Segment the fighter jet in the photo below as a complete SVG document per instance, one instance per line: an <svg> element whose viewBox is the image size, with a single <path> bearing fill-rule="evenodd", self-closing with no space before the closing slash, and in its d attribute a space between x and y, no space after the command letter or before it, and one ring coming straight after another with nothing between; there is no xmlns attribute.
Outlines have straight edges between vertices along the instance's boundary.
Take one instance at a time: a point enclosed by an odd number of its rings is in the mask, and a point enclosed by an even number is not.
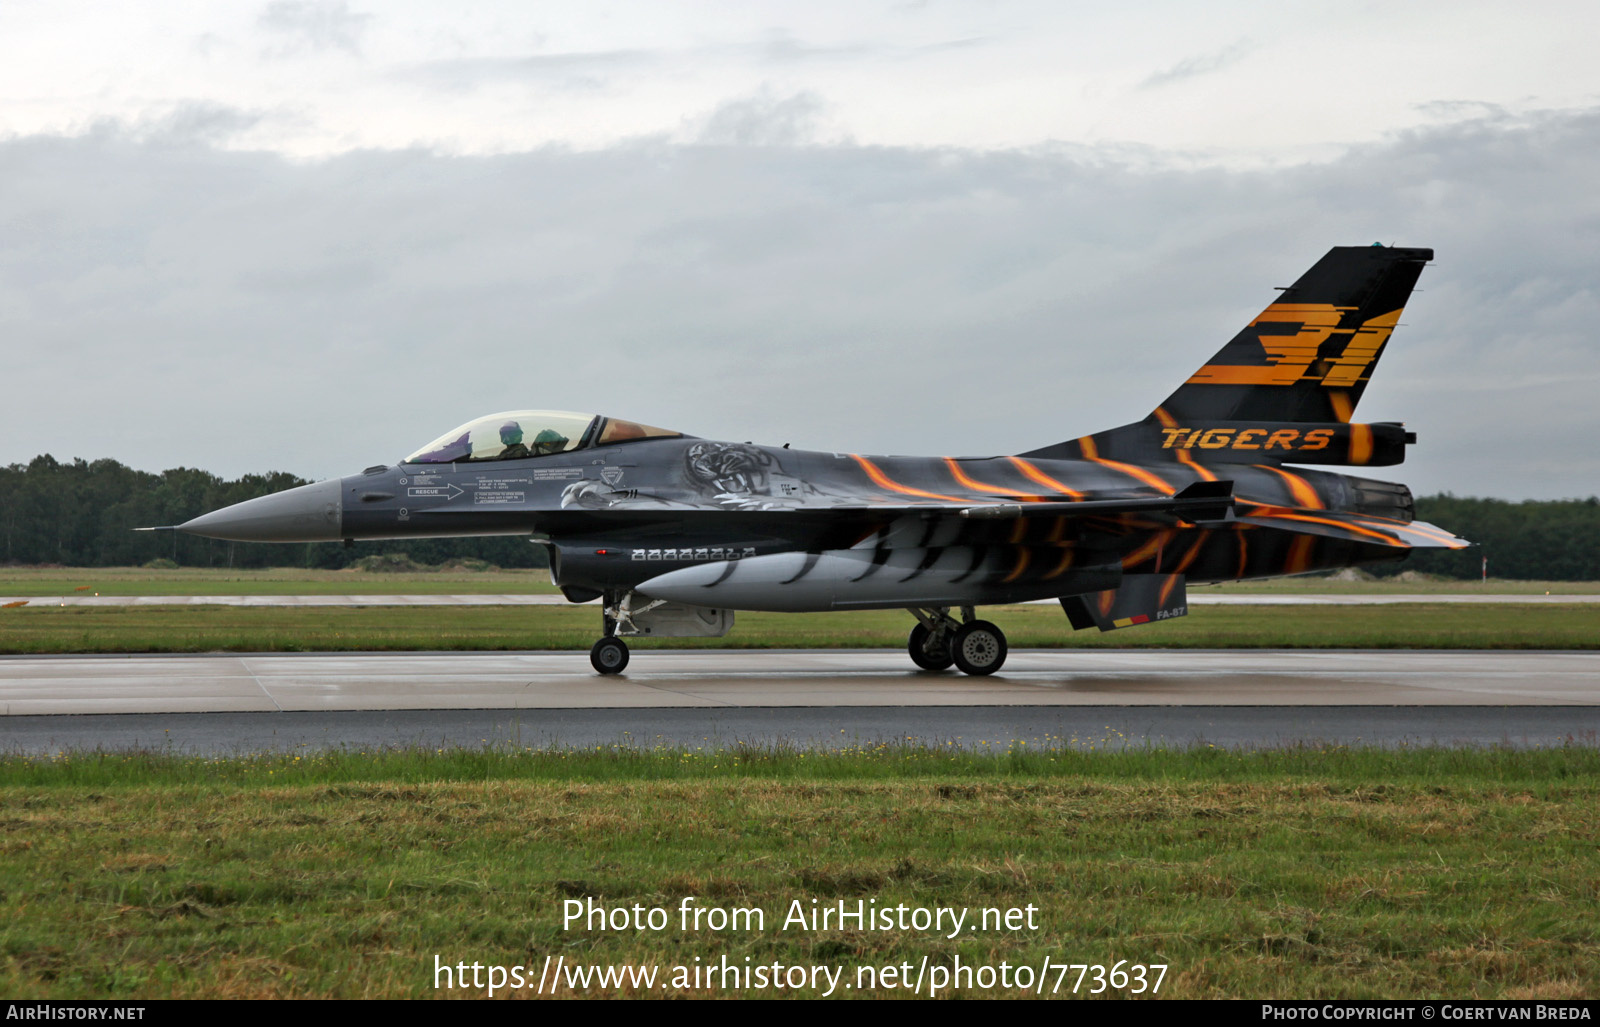
<svg viewBox="0 0 1600 1027"><path fill-rule="evenodd" d="M1414 549L1470 545L1443 529L1415 520L1412 494L1405 485L1302 466L1378 467L1399 464L1417 437L1398 422L1353 422L1353 413L1431 250L1375 246L1333 248L1145 417L1127 425L1011 455L978 458L877 456L716 441L610 416L548 409L495 413L458 426L399 461L227 507L178 525L179 531L228 540L292 542L522 534L548 549L551 580L572 603L600 602L602 633L589 654L596 672L615 675L628 665L630 637L724 636L738 611L908 610L915 620L906 646L916 667L985 676L1001 668L1008 650L1002 630L975 614L978 606L1058 599L1072 628L1108 631L1185 616L1187 584L1295 575L1402 559Z"/></svg>

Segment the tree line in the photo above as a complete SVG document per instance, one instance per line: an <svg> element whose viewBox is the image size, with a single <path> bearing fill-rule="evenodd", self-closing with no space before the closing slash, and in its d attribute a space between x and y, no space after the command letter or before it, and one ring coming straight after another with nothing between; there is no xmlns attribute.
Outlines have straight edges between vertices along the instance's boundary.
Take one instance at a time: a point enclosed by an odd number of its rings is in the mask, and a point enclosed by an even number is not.
<svg viewBox="0 0 1600 1027"><path fill-rule="evenodd" d="M1416 499L1416 518L1436 524L1477 544L1465 550L1417 550L1405 563L1395 566L1395 572L1408 569L1455 578L1478 578L1486 559L1488 576L1506 579L1562 581L1600 581L1600 497L1568 500L1514 502L1500 499L1457 497L1449 493Z"/></svg>
<svg viewBox="0 0 1600 1027"><path fill-rule="evenodd" d="M180 467L157 474L134 470L110 459L62 462L44 454L27 463L0 467L0 563L81 566L135 566L166 559L184 567L257 568L280 566L338 569L373 554L403 553L417 563L437 564L456 559L480 559L504 568L546 567L545 549L518 536L357 543L348 547L339 542L282 544L235 543L174 532L139 532L133 528L174 525L228 505L309 483L307 479L283 472L249 474L231 481L201 470Z"/></svg>
<svg viewBox="0 0 1600 1027"><path fill-rule="evenodd" d="M251 568L289 566L338 569L372 554L404 554L417 563L436 564L456 559L480 559L502 567L545 567L545 550L520 536L357 543L269 544L232 543L173 532L135 532L132 528L176 524L227 505L308 483L306 479L284 472L252 474L230 481L201 470L180 467L157 474L134 470L110 459L62 462L44 454L27 463L0 467L0 562L12 564L60 564L70 566L134 566L165 558L183 566ZM1540 580L1600 580L1600 499L1516 502L1444 495L1416 499L1417 516L1479 544L1463 551L1421 550L1388 571L1414 570L1458 578L1477 578L1485 558L1491 577Z"/></svg>

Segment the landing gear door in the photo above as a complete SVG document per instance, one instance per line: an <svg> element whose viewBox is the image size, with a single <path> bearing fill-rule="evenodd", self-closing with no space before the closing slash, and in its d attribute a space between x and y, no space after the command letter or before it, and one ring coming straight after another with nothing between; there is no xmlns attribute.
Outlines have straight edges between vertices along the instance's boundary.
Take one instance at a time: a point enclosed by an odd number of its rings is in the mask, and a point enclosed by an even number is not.
<svg viewBox="0 0 1600 1027"><path fill-rule="evenodd" d="M1059 599L1074 629L1097 627L1103 632L1125 627L1171 619L1187 614L1186 580L1183 574L1157 575L1123 575L1121 586L1116 589L1063 597Z"/></svg>
<svg viewBox="0 0 1600 1027"><path fill-rule="evenodd" d="M633 631L619 629L618 634L642 637L724 637L734 624L734 611L729 609L717 609L672 602L660 602L631 615Z"/></svg>

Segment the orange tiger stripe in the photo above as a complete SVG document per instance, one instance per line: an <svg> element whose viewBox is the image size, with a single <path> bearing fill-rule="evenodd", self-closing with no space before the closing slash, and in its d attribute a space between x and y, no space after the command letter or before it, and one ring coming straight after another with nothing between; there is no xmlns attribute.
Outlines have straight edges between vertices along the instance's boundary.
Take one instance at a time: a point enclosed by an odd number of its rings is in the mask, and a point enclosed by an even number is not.
<svg viewBox="0 0 1600 1027"><path fill-rule="evenodd" d="M1207 468L1197 462L1189 451L1184 449L1175 450L1179 462L1186 464L1198 474L1204 481L1218 481L1217 476Z"/></svg>
<svg viewBox="0 0 1600 1027"><path fill-rule="evenodd" d="M1385 544L1390 544L1398 539L1393 535L1368 527L1328 518L1317 517L1296 513L1280 513L1267 515L1275 519L1289 520L1328 525L1379 540Z"/></svg>
<svg viewBox="0 0 1600 1027"><path fill-rule="evenodd" d="M1029 462L1019 457L1006 457L1029 479L1058 493L1068 496L1075 501L1083 499L1083 493L1068 487L1045 474Z"/></svg>
<svg viewBox="0 0 1600 1027"><path fill-rule="evenodd" d="M1301 507L1311 509L1324 509L1324 505L1314 487L1305 479L1299 476L1268 465L1255 465L1276 473L1284 479L1294 499Z"/></svg>
<svg viewBox="0 0 1600 1027"><path fill-rule="evenodd" d="M1166 604L1171 593L1176 586L1181 576L1180 574L1174 573L1168 575L1158 596L1158 608L1165 608Z"/></svg>
<svg viewBox="0 0 1600 1027"><path fill-rule="evenodd" d="M1308 535L1301 535L1296 538L1291 545L1289 553L1285 566L1285 572L1289 574L1295 574L1303 572L1309 568L1312 547L1316 537Z"/></svg>
<svg viewBox="0 0 1600 1027"><path fill-rule="evenodd" d="M1078 440L1085 459L1129 475L1155 489L1168 495L1174 494L1177 490L1150 471L1136 466L1099 457L1096 447L1091 438L1085 437Z"/></svg>
<svg viewBox="0 0 1600 1027"><path fill-rule="evenodd" d="M890 479L868 459L859 455L851 454L852 458L857 461L874 483L880 486L903 494L958 503L968 503L970 500L929 492L900 484Z"/></svg>
<svg viewBox="0 0 1600 1027"><path fill-rule="evenodd" d="M1018 560L1014 569L1007 577L1003 579L1003 583L1009 583L1020 577L1026 569L1029 563L1029 551L1026 547L1018 550Z"/></svg>
<svg viewBox="0 0 1600 1027"><path fill-rule="evenodd" d="M964 487L983 492L1018 498L1031 502L1045 501L1048 497L1007 487L987 485L972 478L964 472L955 459L945 456L944 460L956 481Z"/></svg>
<svg viewBox="0 0 1600 1027"><path fill-rule="evenodd" d="M1150 540L1122 559L1122 566L1126 569L1137 565L1159 553L1166 543L1174 533L1170 531L1165 531L1155 534Z"/></svg>
<svg viewBox="0 0 1600 1027"><path fill-rule="evenodd" d="M1202 530L1194 544L1187 552L1174 570L1174 573L1183 573L1193 563L1210 534L1210 530Z"/></svg>
<svg viewBox="0 0 1600 1027"><path fill-rule="evenodd" d="M1049 574L1045 575L1046 580L1053 579L1063 573L1069 568L1073 561L1075 551L1070 548L1065 548L1061 559L1056 566Z"/></svg>

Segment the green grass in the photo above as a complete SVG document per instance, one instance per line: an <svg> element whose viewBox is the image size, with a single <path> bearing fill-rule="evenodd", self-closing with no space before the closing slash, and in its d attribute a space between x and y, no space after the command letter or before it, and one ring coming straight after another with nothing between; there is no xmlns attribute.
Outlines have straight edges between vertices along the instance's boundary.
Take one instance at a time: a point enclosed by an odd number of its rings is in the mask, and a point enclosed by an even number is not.
<svg viewBox="0 0 1600 1027"><path fill-rule="evenodd" d="M580 607L344 607L320 608L188 606L118 607L28 606L0 610L0 653L287 651L587 649L600 632L597 604ZM1532 606L1407 604L1388 606L1194 607L1186 618L1105 633L1072 631L1058 606L1036 605L984 608L981 614L1003 627L1013 648L1058 647L1589 649L1600 647L1600 615L1593 607L1561 604ZM901 610L810 614L740 614L733 632L723 639L629 640L640 648L902 648L913 620Z"/></svg>
<svg viewBox="0 0 1600 1027"><path fill-rule="evenodd" d="M1165 962L1164 997L1594 997L1600 985L1600 754L1588 748L1512 751L1302 749L1264 753L1011 751L993 756L874 745L833 754L748 749L337 753L216 760L136 753L0 759L0 991L15 997L408 997L432 995L433 960L540 967L548 955L602 965L730 960L850 967L962 959L969 964ZM910 931L780 930L788 904L840 901L973 909L1039 907L1038 928L938 936ZM564 931L565 900L674 909L687 894L705 906L759 908L768 915L764 931Z"/></svg>
<svg viewBox="0 0 1600 1027"><path fill-rule="evenodd" d="M0 567L0 596L64 596L90 594L113 596L418 594L555 594L547 569L376 573L353 570L320 570L284 568L251 571L192 568L169 570L122 568Z"/></svg>

